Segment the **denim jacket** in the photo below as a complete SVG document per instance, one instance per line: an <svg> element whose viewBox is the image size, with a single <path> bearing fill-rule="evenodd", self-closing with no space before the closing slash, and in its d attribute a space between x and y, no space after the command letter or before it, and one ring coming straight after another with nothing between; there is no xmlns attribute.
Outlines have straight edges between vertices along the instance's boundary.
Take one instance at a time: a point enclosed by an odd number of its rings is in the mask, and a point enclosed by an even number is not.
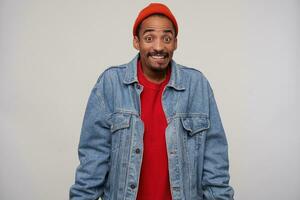
<svg viewBox="0 0 300 200"><path fill-rule="evenodd" d="M137 77L137 56L127 64L108 68L101 74L90 95L84 117L78 151L80 163L76 171L75 183L70 190L70 200L95 200L100 197L104 200L136 200L143 153L143 139L144 127L141 118L141 112L140 95L144 87L139 84ZM195 69L176 64L172 59L171 68L171 77L162 94L162 103L168 125L165 132L168 160L171 195L173 200L233 200L233 189L229 185L227 142L212 90L207 80L202 73Z"/></svg>

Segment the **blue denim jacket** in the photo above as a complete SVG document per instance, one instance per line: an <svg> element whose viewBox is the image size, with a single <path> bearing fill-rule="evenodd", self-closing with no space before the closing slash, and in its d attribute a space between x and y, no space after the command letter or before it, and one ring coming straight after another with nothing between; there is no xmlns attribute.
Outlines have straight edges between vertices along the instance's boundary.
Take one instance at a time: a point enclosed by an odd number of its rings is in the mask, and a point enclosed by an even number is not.
<svg viewBox="0 0 300 200"><path fill-rule="evenodd" d="M143 123L140 117L141 110L140 103L140 95L144 87L138 83L137 74L137 55L130 63L109 68L102 73L94 87L89 98L83 122L78 151L80 163L76 171L75 183L70 190L70 200L95 200L100 197L104 200L136 200L143 153L143 136L144 130ZM172 61L171 65L172 69L170 80L163 92L162 103L168 125L165 133L167 148L171 194L173 200L233 200L233 190L229 185L227 142L212 90L207 80L202 73L192 68L184 67Z"/></svg>

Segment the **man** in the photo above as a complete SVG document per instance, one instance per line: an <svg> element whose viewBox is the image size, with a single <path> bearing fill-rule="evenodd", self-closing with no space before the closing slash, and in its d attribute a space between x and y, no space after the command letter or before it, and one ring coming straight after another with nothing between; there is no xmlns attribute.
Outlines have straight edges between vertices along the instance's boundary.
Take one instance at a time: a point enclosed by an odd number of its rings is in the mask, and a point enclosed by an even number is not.
<svg viewBox="0 0 300 200"><path fill-rule="evenodd" d="M93 89L89 98L84 119L79 146L79 154L80 164L76 172L76 180L70 191L70 200L94 200L100 197L104 200L135 200L194 200L198 199L217 200L233 200L233 191L229 184L227 142L212 90L206 78L197 70L176 64L172 57L177 45L178 26L175 18L171 12L164 4L152 3L140 12L133 27L133 46L140 52L132 61L127 64L109 68L102 73Z"/></svg>

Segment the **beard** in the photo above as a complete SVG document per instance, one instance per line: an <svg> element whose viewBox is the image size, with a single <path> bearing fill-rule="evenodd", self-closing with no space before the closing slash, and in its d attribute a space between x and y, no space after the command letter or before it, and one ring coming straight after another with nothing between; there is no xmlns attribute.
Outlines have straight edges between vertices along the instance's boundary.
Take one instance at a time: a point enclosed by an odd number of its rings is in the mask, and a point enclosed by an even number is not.
<svg viewBox="0 0 300 200"><path fill-rule="evenodd" d="M169 52L161 51L154 51L146 54L147 58L146 62L149 67L151 67L151 70L157 72L161 72L166 70L170 62L170 56L172 56ZM161 58L161 62L160 60Z"/></svg>

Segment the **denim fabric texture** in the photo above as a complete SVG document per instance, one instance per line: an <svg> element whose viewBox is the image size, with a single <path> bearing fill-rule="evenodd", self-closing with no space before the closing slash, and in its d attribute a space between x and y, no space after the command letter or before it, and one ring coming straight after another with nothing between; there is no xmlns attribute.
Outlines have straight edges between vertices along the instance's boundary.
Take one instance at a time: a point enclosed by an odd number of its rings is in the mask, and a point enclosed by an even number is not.
<svg viewBox="0 0 300 200"><path fill-rule="evenodd" d="M95 200L100 197L104 200L136 200L143 153L143 136L144 130L143 123L140 117L140 95L144 87L139 84L137 77L137 56L127 64L110 67L101 74L90 94L84 117L78 150L80 165L76 168L75 184L70 187L70 200ZM172 69L170 80L163 92L162 103L168 125L165 133L167 149L171 192L173 200L232 200L234 191L229 184L229 169L227 141L213 93L208 81L200 71L177 64L173 59L171 65Z"/></svg>

